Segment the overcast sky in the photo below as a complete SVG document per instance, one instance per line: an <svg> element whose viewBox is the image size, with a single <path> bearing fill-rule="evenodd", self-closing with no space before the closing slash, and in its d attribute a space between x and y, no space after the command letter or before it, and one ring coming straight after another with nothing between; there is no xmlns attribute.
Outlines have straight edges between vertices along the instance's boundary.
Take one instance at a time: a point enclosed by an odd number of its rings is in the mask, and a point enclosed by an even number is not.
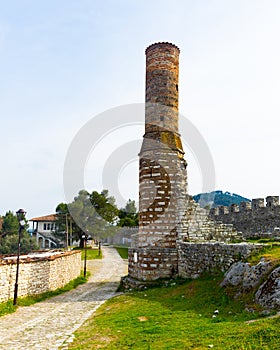
<svg viewBox="0 0 280 350"><path fill-rule="evenodd" d="M63 186L63 168L66 155L73 138L86 123L95 116L111 108L128 104L144 102L145 82L145 48L154 42L167 41L174 43L180 48L180 112L196 127L208 146L214 159L216 178L215 188L240 194L249 198L254 198L280 194L280 166L279 161L280 141L279 132L280 120L280 45L280 0L136 0L105 0L101 1L87 0L47 0L0 0L0 106L1 126L0 149L1 169L0 180L0 215L9 210L25 209L29 218L54 212L57 204L65 200ZM110 135L99 144L99 155L91 156L85 170L85 183L89 191L102 189L102 173L105 160L119 147L143 136L143 126L119 130L120 134ZM137 161L123 167L121 174L116 174L116 183L124 199L137 199ZM189 177L189 193L194 194L202 191L202 179L195 155L186 149Z"/></svg>

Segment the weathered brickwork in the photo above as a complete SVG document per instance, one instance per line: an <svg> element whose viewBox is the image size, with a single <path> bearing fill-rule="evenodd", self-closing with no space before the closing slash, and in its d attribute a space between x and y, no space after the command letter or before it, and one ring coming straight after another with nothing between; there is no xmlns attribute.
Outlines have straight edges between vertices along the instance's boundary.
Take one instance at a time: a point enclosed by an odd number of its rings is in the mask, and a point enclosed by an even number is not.
<svg viewBox="0 0 280 350"><path fill-rule="evenodd" d="M179 67L179 49L175 45L168 43L157 43L150 46L146 49L146 124L145 133L158 132L158 126L164 129L168 132L172 132L178 135L178 89Z"/></svg>
<svg viewBox="0 0 280 350"><path fill-rule="evenodd" d="M178 129L178 82L179 60L179 50L175 45L167 43L158 43L148 47L146 51L146 100L145 123L145 133L141 150L139 155L140 159L139 174L139 210L140 214L139 223L138 247L155 246L161 241L160 246L173 249L176 245L177 236L182 228L181 221L186 206L187 182L186 163L184 159L184 153Z"/></svg>
<svg viewBox="0 0 280 350"><path fill-rule="evenodd" d="M184 158L184 153L178 129L178 84L179 62L179 50L175 45L168 43L157 43L148 47L146 51L146 97L145 120L145 133L140 153L139 178L139 233L133 237L132 248L129 257L129 275L135 278L145 280L152 280L162 277L169 277L177 271L177 260L176 243L178 236L183 234L184 228L182 221L187 203L187 181L186 162Z"/></svg>
<svg viewBox="0 0 280 350"><path fill-rule="evenodd" d="M146 281L150 281L155 280L161 278L170 278L178 273L178 254L177 249L163 248L142 248L138 249L129 249L129 265L128 272L130 276L139 280Z"/></svg>
<svg viewBox="0 0 280 350"><path fill-rule="evenodd" d="M23 296L42 293L48 291L54 290L58 288L62 287L70 281L79 276L81 272L81 254L78 250L71 252L67 252L41 257L32 257L32 255L20 259L19 273L18 296ZM16 270L16 258L10 259L0 259L0 302L2 302L13 298Z"/></svg>
<svg viewBox="0 0 280 350"><path fill-rule="evenodd" d="M192 243L178 242L178 275L184 278L198 278L203 272L226 271L235 262L249 257L252 253L262 249L263 245L259 244L251 244L243 243L237 244L213 243Z"/></svg>
<svg viewBox="0 0 280 350"><path fill-rule="evenodd" d="M243 202L239 205L234 204L229 207L222 207L212 208L210 211L210 217L216 221L222 222L226 224L232 224L235 229L241 232L244 237L261 236L273 237L274 236L280 236L280 213L279 196L268 196L266 199L266 205L264 205L264 199L262 198L253 199L252 202Z"/></svg>
<svg viewBox="0 0 280 350"><path fill-rule="evenodd" d="M240 235L231 223L217 222L209 217L209 212L198 205L187 192L187 164L184 158L184 153L178 129L178 96L179 50L175 45L167 43L157 43L148 47L146 51L146 97L145 120L145 132L139 156L140 160L139 171L139 233L132 236L131 248L129 252L129 275L123 281L124 285L137 286L140 281L148 282L161 278L198 276L201 272L215 268L223 269L235 261L236 257L248 255L254 249L247 245L243 247L225 244L239 239Z"/></svg>

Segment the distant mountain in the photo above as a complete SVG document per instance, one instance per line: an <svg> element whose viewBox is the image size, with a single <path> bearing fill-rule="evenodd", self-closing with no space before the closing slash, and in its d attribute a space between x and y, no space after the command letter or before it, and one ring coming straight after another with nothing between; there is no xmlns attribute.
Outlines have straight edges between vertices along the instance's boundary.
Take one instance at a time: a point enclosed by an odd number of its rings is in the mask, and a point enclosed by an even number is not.
<svg viewBox="0 0 280 350"><path fill-rule="evenodd" d="M203 193L199 194L193 196L193 199L200 204L201 207L209 206L210 207L225 206L229 206L232 204L239 204L246 201L248 202L252 201L250 199L246 198L234 193L226 192L224 192L219 190L211 192L207 193Z"/></svg>

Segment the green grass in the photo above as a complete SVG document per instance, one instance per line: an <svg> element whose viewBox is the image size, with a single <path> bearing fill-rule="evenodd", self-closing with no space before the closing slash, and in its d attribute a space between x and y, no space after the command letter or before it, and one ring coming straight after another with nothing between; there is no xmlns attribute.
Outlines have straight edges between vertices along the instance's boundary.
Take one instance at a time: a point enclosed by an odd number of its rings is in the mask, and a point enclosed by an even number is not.
<svg viewBox="0 0 280 350"><path fill-rule="evenodd" d="M97 249L95 249L87 248L87 260L100 259L102 259L102 251ZM82 260L84 260L85 254L85 249L81 249L82 253Z"/></svg>
<svg viewBox="0 0 280 350"><path fill-rule="evenodd" d="M86 278L85 279L82 275L78 277L71 281L63 287L57 289L53 291L50 291L35 295L32 295L24 297L19 297L17 301L18 306L28 306L32 305L36 303L69 291L75 288L79 285L84 283L87 282L89 275L89 271ZM0 303L0 316L2 316L6 314L12 313L16 311L17 307L13 305L13 300L9 300L6 302Z"/></svg>
<svg viewBox="0 0 280 350"><path fill-rule="evenodd" d="M128 259L128 248L126 247L114 246L117 250L119 254L122 258L123 259Z"/></svg>
<svg viewBox="0 0 280 350"><path fill-rule="evenodd" d="M280 243L272 242L266 241L268 242L261 242L263 243L267 244L266 245L261 251L251 256L248 260L252 265L256 264L259 262L261 258L266 258L264 259L272 261L275 266L279 264L280 260Z"/></svg>
<svg viewBox="0 0 280 350"><path fill-rule="evenodd" d="M7 300L9 301L0 303L0 317L4 315L9 314L15 312L17 307L13 305L13 300Z"/></svg>
<svg viewBox="0 0 280 350"><path fill-rule="evenodd" d="M139 350L144 349L160 350L165 349L207 349L213 346L213 349L275 349L280 348L280 318L263 319L257 312L246 312L244 301L232 298L226 294L224 289L219 286L222 276L205 276L196 280L188 281L182 284L177 283L168 287L159 287L139 292L133 292L116 297L108 301L99 308L94 316L87 320L83 326L75 333L76 338L73 344L69 345L69 349L135 349ZM215 318L213 315L215 310L219 310ZM256 318L255 322L249 323L247 322Z"/></svg>

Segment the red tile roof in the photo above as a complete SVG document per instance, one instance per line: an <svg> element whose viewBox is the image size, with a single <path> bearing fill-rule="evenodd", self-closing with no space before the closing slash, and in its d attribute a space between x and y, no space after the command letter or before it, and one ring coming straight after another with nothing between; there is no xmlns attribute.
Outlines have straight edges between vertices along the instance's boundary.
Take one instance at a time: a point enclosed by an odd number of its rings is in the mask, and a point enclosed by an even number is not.
<svg viewBox="0 0 280 350"><path fill-rule="evenodd" d="M33 221L37 222L42 221L56 221L57 217L57 215L55 214L51 214L49 215L43 216L30 219L29 221Z"/></svg>

